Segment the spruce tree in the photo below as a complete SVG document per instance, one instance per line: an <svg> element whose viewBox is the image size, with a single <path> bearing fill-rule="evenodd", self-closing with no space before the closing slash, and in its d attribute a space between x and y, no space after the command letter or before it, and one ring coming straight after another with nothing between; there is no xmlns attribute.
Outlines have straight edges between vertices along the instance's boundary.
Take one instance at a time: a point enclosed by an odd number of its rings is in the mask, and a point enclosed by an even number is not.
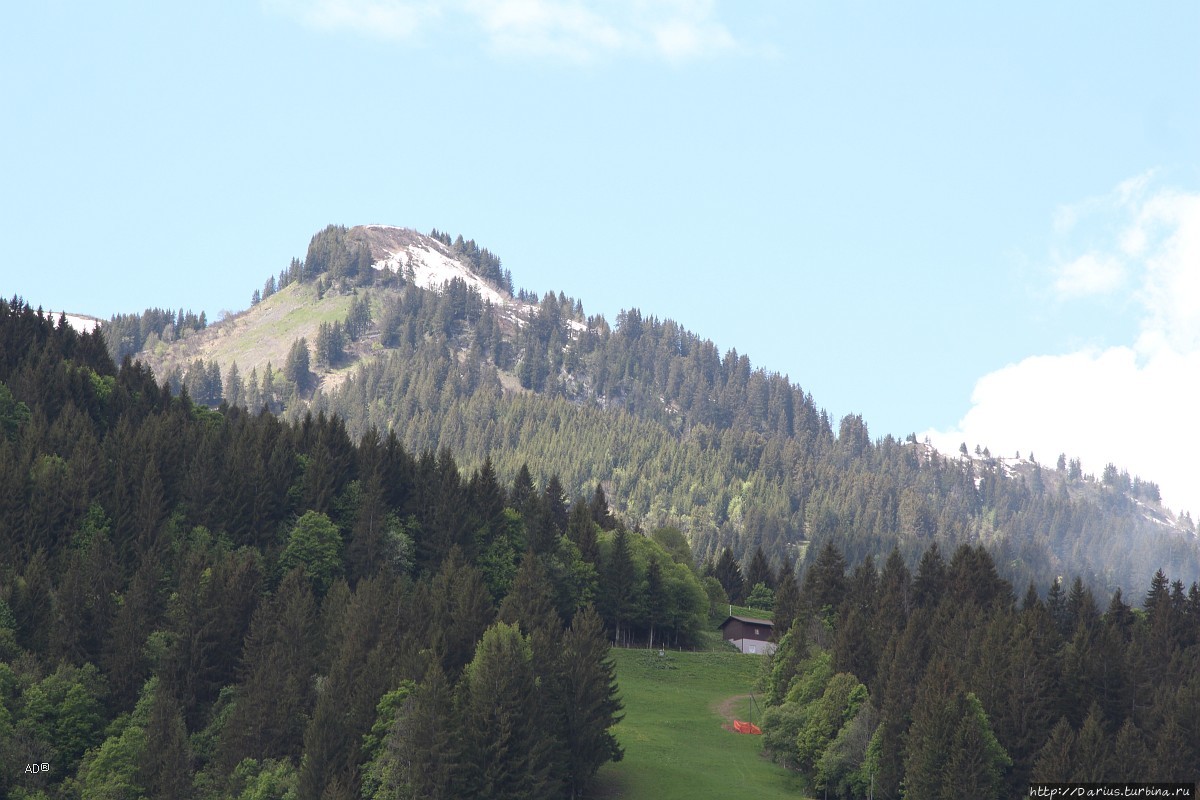
<svg viewBox="0 0 1200 800"><path fill-rule="evenodd" d="M145 727L146 745L139 763L139 782L145 789L147 798L151 800L186 800L191 796L192 756L179 702L169 691L165 682L160 681L156 684Z"/></svg>
<svg viewBox="0 0 1200 800"><path fill-rule="evenodd" d="M773 591L776 587L776 579L770 568L760 545L755 548L749 568L745 576L745 585L752 588L762 583Z"/></svg>
<svg viewBox="0 0 1200 800"><path fill-rule="evenodd" d="M558 668L564 700L561 704L562 717L557 721L565 744L567 760L565 775L566 787L571 798L585 797L599 767L609 761L620 761L624 753L610 730L623 718L614 665L604 633L603 621L590 605L575 615L570 628L563 637L563 648Z"/></svg>
<svg viewBox="0 0 1200 800"><path fill-rule="evenodd" d="M1111 754L1111 745L1103 724L1102 715L1097 704L1093 703L1089 712L1076 736L1074 754L1075 766L1070 779L1074 782L1098 782L1103 780Z"/></svg>
<svg viewBox="0 0 1200 800"><path fill-rule="evenodd" d="M656 629L665 620L667 599L663 582L662 568L656 556L652 555L647 567L645 588L642 597L643 612L642 616L649 630L649 643L652 648L655 642Z"/></svg>
<svg viewBox="0 0 1200 800"><path fill-rule="evenodd" d="M286 360L284 373L286 380L295 385L298 391L302 393L307 391L311 385L314 377L310 369L310 357L308 345L306 338L302 337L293 342Z"/></svg>
<svg viewBox="0 0 1200 800"><path fill-rule="evenodd" d="M600 554L596 532L597 526L586 503L578 498L572 505L567 530L567 537L579 548L582 559L591 565L598 565L600 561Z"/></svg>
<svg viewBox="0 0 1200 800"><path fill-rule="evenodd" d="M913 584L913 599L914 605L931 608L939 602L947 585L947 573L945 563L935 541L925 551L921 558Z"/></svg>
<svg viewBox="0 0 1200 800"><path fill-rule="evenodd" d="M827 541L813 563L805 573L802 595L806 604L812 613L832 618L845 596L847 591L846 564L843 554L832 541Z"/></svg>
<svg viewBox="0 0 1200 800"><path fill-rule="evenodd" d="M786 556L779 573L778 586L774 599L772 619L774 623L772 633L772 639L778 641L791 629L794 622L801 613L801 598L793 567L790 560Z"/></svg>
<svg viewBox="0 0 1200 800"><path fill-rule="evenodd" d="M538 724L538 715L530 702L538 703L530 644L516 626L498 622L485 632L476 649L475 656L465 669L460 690L460 705L462 709L466 796L493 798L497 800L537 800L554 795L559 789L551 776L547 734Z"/></svg>
<svg viewBox="0 0 1200 800"><path fill-rule="evenodd" d="M549 576L539 558L528 550L523 558L510 592L504 599L498 613L499 620L509 624L518 624L525 636L531 636L536 630L553 631L560 630L562 624L555 609Z"/></svg>
<svg viewBox="0 0 1200 800"><path fill-rule="evenodd" d="M1013 763L994 735L987 715L975 694L967 693L957 704L961 715L951 740L949 756L944 766L940 796L946 800L962 797L979 798L983 800L997 800L1003 796L1003 772Z"/></svg>
<svg viewBox="0 0 1200 800"><path fill-rule="evenodd" d="M493 620L495 612L492 600L479 569L465 562L461 550L455 547L450 552L437 575L433 576L424 592L429 602L427 637L431 651L439 657L442 669L448 676L455 677L470 659L480 636Z"/></svg>
<svg viewBox="0 0 1200 800"><path fill-rule="evenodd" d="M245 403L244 397L245 391L244 385L236 361L231 364L230 369L226 376L224 391L225 401L232 407L243 406Z"/></svg>
<svg viewBox="0 0 1200 800"><path fill-rule="evenodd" d="M509 496L511 506L528 521L533 515L537 502L536 490L527 464L522 463L514 480L513 487Z"/></svg>
<svg viewBox="0 0 1200 800"><path fill-rule="evenodd" d="M714 568L714 575L720 582L731 602L740 605L744 603L746 594L745 582L740 565L734 556L732 549L726 545Z"/></svg>
<svg viewBox="0 0 1200 800"><path fill-rule="evenodd" d="M422 682L396 712L395 719L376 759L368 768L375 777L374 791L366 796L371 800L455 800L466 796L464 787L463 732L458 710L453 703L453 689L435 661Z"/></svg>
<svg viewBox="0 0 1200 800"><path fill-rule="evenodd" d="M1145 746L1144 737L1131 718L1127 718L1118 732L1113 744L1112 757L1109 763L1105 765L1106 781L1115 781L1129 780L1148 775L1148 756Z"/></svg>
<svg viewBox="0 0 1200 800"><path fill-rule="evenodd" d="M310 583L301 567L296 567L285 575L272 597L263 601L255 611L242 654L242 679L238 691L238 700L222 732L218 748L218 758L225 769L230 770L243 758L249 757L261 760L285 758L298 761L302 749L305 723L315 700L312 677L316 670L318 635L315 603Z"/></svg>
<svg viewBox="0 0 1200 800"><path fill-rule="evenodd" d="M613 530L616 526L616 521L610 510L605 493L601 485L597 483L592 497L589 506L593 521L603 530Z"/></svg>
<svg viewBox="0 0 1200 800"><path fill-rule="evenodd" d="M1076 735L1065 717L1059 720L1052 729L1035 762L1030 780L1037 782L1067 782L1071 780L1075 769L1076 744Z"/></svg>
<svg viewBox="0 0 1200 800"><path fill-rule="evenodd" d="M605 620L614 629L614 642L623 643L627 624L631 621L636 599L637 577L624 528L618 528L613 536L610 552L603 565L601 584L601 595Z"/></svg>

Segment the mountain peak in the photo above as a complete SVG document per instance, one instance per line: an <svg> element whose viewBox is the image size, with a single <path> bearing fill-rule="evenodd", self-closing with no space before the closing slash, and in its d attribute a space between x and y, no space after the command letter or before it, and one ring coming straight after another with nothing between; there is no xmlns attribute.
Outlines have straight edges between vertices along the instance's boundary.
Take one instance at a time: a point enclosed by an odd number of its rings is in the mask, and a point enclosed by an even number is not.
<svg viewBox="0 0 1200 800"><path fill-rule="evenodd" d="M440 290L447 281L459 279L479 292L483 298L499 308L513 304L511 296L472 270L462 255L438 239L408 228L374 224L354 227L350 232L353 236L366 242L370 250L374 269L391 271L411 279L414 284L422 288Z"/></svg>

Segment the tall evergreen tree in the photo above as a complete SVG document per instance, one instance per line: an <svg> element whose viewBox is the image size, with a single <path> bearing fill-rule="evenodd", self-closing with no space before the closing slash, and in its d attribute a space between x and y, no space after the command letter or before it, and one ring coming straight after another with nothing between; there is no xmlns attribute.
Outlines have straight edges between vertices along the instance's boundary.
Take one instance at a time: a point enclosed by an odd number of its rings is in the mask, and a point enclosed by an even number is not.
<svg viewBox="0 0 1200 800"><path fill-rule="evenodd" d="M931 607L937 604L945 590L948 580L946 566L935 541L925 551L921 558L913 584L913 602L918 606Z"/></svg>
<svg viewBox="0 0 1200 800"><path fill-rule="evenodd" d="M500 622L489 628L478 644L474 658L464 671L460 702L462 710L467 790L466 796L494 798L498 800L536 800L554 795L559 789L551 775L548 735L538 724L538 714L531 713L530 698L536 703L537 694L530 646L517 627Z"/></svg>
<svg viewBox="0 0 1200 800"><path fill-rule="evenodd" d="M631 621L636 601L637 577L635 568L624 528L618 528L613 536L610 553L604 562L601 585L601 596L606 622L613 627L615 641L622 642L627 632L626 627Z"/></svg>
<svg viewBox="0 0 1200 800"><path fill-rule="evenodd" d="M785 557L779 573L778 582L778 588L775 594L772 619L774 623L772 637L776 641L788 632L802 611L800 591L790 559Z"/></svg>
<svg viewBox="0 0 1200 800"><path fill-rule="evenodd" d="M187 800L191 794L192 757L180 704L169 691L165 683L157 682L145 727L146 745L139 764L140 784L145 787L146 797L152 800Z"/></svg>
<svg viewBox="0 0 1200 800"><path fill-rule="evenodd" d="M310 388L314 378L310 368L310 357L308 344L306 338L302 337L293 342L286 359L284 373L286 379L297 387L298 391L305 392Z"/></svg>
<svg viewBox="0 0 1200 800"><path fill-rule="evenodd" d="M755 549L749 568L745 576L745 582L748 587L752 588L762 583L773 591L776 587L776 579L769 566L765 555L760 544Z"/></svg>
<svg viewBox="0 0 1200 800"><path fill-rule="evenodd" d="M1069 782L1075 770L1076 735L1065 717L1059 720L1051 730L1050 734L1040 751L1034 765L1031 780L1038 782Z"/></svg>
<svg viewBox="0 0 1200 800"><path fill-rule="evenodd" d="M734 556L732 549L727 546L723 550L714 568L714 576L720 582L731 602L735 604L744 604L746 597L746 591L745 582L740 565Z"/></svg>
<svg viewBox="0 0 1200 800"><path fill-rule="evenodd" d="M463 759L464 734L458 709L454 705L452 688L435 660L424 679L399 710L375 764L380 780L369 800L455 800L467 796L465 785L467 765Z"/></svg>
<svg viewBox="0 0 1200 800"><path fill-rule="evenodd" d="M600 564L600 554L596 532L597 526L586 503L578 498L572 505L567 530L567 536L580 550L581 557L589 564L596 565Z"/></svg>
<svg viewBox="0 0 1200 800"><path fill-rule="evenodd" d="M613 530L616 526L616 522L610 510L605 493L601 485L597 483L592 497L589 506L593 521L604 530Z"/></svg>
<svg viewBox="0 0 1200 800"><path fill-rule="evenodd" d="M564 635L560 667L564 699L561 704L562 716L557 722L566 746L567 760L565 775L566 788L571 799L585 797L599 767L609 761L620 761L624 753L611 730L623 717L613 662L605 639L602 620L592 607L588 606L574 616L570 630Z"/></svg>
<svg viewBox="0 0 1200 800"><path fill-rule="evenodd" d="M802 595L806 604L813 613L833 617L847 592L846 563L843 554L832 541L827 541L813 564L805 573Z"/></svg>

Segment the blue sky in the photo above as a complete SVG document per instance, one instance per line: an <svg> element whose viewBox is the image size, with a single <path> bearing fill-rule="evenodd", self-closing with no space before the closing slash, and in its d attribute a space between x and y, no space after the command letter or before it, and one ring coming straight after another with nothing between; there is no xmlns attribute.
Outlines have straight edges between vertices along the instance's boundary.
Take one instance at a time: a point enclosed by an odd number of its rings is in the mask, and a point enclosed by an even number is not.
<svg viewBox="0 0 1200 800"><path fill-rule="evenodd" d="M100 317L155 306L235 311L324 224L383 223L460 232L498 253L521 287L563 290L611 320L624 307L668 317L798 382L835 416L859 411L876 435L928 432L935 441L982 443L996 452L1033 449L1043 463L1064 450L1098 473L1108 459L1159 482L1175 505L1200 510L1199 471L1192 465L1200 434L1190 402L1200 388L1200 47L1200 6L1193 2L1141 4L705 2L701 0L275 0L194 4L43 2L7 8L0 30L0 236L0 293Z"/></svg>

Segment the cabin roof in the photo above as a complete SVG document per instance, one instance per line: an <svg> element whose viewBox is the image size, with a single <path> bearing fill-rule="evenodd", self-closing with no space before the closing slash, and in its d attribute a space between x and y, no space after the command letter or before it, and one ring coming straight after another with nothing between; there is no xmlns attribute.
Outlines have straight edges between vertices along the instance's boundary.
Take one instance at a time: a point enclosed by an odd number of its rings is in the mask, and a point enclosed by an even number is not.
<svg viewBox="0 0 1200 800"><path fill-rule="evenodd" d="M773 622L768 620L737 615L731 615L717 627L722 629L732 621L737 621L745 624L763 627L773 627Z"/></svg>

